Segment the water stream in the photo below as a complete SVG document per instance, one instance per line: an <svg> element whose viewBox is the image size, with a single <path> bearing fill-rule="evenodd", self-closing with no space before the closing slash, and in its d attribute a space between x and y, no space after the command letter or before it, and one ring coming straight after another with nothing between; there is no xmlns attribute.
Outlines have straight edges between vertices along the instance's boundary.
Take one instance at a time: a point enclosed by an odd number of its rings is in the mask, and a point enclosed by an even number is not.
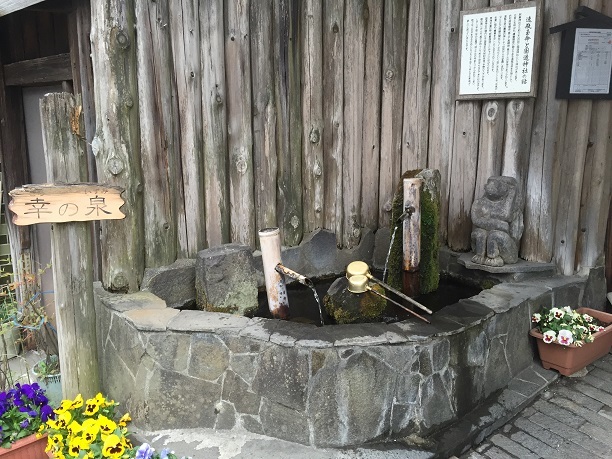
<svg viewBox="0 0 612 459"><path fill-rule="evenodd" d="M322 327L324 325L324 321L322 309L322 305L318 294L314 284L311 283L309 286L313 293L315 299L317 303L319 311L320 323Z"/></svg>
<svg viewBox="0 0 612 459"><path fill-rule="evenodd" d="M388 263L391 251L393 246L396 233L400 225L396 225L394 229L391 238L388 252L386 257L383 274L382 279L383 282L386 282L386 276Z"/></svg>

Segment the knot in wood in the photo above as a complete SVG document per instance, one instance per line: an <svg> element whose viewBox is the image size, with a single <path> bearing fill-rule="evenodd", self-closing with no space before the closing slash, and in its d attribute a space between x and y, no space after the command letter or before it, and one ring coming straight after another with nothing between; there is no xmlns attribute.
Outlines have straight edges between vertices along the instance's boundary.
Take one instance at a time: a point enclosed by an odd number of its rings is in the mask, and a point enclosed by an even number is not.
<svg viewBox="0 0 612 459"><path fill-rule="evenodd" d="M309 135L309 139L311 143L315 144L319 143L320 139L320 132L318 128L312 128Z"/></svg>
<svg viewBox="0 0 612 459"><path fill-rule="evenodd" d="M496 115L498 110L498 104L495 102L491 102L488 104L488 108L486 113L489 121L493 119Z"/></svg>
<svg viewBox="0 0 612 459"><path fill-rule="evenodd" d="M236 159L236 168L239 174L244 175L248 169L248 165L246 160L246 156L241 154Z"/></svg>
<svg viewBox="0 0 612 459"><path fill-rule="evenodd" d="M299 225L299 218L295 215L291 218L290 222L291 226L295 229L297 229Z"/></svg>
<svg viewBox="0 0 612 459"><path fill-rule="evenodd" d="M355 238L359 238L361 233L361 231L360 227L356 226L352 229L352 236Z"/></svg>
<svg viewBox="0 0 612 459"><path fill-rule="evenodd" d="M332 27L332 32L334 33L338 33L339 31L339 27L337 23L338 22L334 22L333 26Z"/></svg>
<svg viewBox="0 0 612 459"><path fill-rule="evenodd" d="M122 160L115 156L113 156L108 159L107 164L107 169L111 174L115 176L121 173L124 169L124 165Z"/></svg>
<svg viewBox="0 0 612 459"><path fill-rule="evenodd" d="M316 177L320 177L322 174L322 168L320 162L321 161L316 160L313 168L313 172Z"/></svg>
<svg viewBox="0 0 612 459"><path fill-rule="evenodd" d="M119 47L123 49L127 49L130 45L130 41L128 36L125 32L121 31L119 31L116 36L116 41Z"/></svg>
<svg viewBox="0 0 612 459"><path fill-rule="evenodd" d="M387 81L391 81L394 77L394 71L390 69L385 72L385 78Z"/></svg>
<svg viewBox="0 0 612 459"><path fill-rule="evenodd" d="M128 108L132 108L134 104L134 101L131 95L126 95L124 98L124 105Z"/></svg>

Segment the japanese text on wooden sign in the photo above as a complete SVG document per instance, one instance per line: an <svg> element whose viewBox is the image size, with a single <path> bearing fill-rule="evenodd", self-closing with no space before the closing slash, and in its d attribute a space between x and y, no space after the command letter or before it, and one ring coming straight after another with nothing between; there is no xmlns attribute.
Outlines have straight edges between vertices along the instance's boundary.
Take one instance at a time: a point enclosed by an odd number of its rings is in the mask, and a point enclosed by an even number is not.
<svg viewBox="0 0 612 459"><path fill-rule="evenodd" d="M534 60L536 46L538 12L539 11L534 1L511 6L462 12L461 21L460 64L458 98L484 98L488 95L499 97L522 97L535 95Z"/></svg>
<svg viewBox="0 0 612 459"><path fill-rule="evenodd" d="M17 225L28 225L40 223L57 223L79 221L122 219L126 216L119 209L125 202L120 196L122 190L116 187L112 187L95 184L72 184L54 185L46 184L44 185L29 185L12 190L9 194L12 198L9 204L9 209L14 213L13 222Z"/></svg>

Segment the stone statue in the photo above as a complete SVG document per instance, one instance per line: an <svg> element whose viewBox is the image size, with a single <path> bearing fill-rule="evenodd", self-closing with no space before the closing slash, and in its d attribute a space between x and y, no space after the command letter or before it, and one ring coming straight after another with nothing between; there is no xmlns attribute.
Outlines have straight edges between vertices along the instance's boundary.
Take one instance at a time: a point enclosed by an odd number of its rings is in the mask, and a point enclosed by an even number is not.
<svg viewBox="0 0 612 459"><path fill-rule="evenodd" d="M471 213L473 228L471 235L471 244L474 255L471 259L474 263L497 267L518 262L519 243L523 230L523 215L519 195L518 185L515 178L503 176L494 176L489 178L485 186L484 196L476 200L472 206Z"/></svg>

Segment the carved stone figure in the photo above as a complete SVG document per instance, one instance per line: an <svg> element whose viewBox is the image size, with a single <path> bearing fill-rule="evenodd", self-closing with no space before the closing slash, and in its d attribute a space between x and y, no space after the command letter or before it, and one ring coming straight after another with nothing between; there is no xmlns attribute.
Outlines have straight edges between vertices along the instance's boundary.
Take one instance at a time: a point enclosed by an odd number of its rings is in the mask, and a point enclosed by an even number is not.
<svg viewBox="0 0 612 459"><path fill-rule="evenodd" d="M501 176L494 176L489 178L485 186L484 196L476 200L472 206L471 213L473 228L471 235L471 243L474 254L471 260L475 263L491 266L502 266L506 264L512 264L518 262L518 252L520 239L523 231L523 217L516 178Z"/></svg>

